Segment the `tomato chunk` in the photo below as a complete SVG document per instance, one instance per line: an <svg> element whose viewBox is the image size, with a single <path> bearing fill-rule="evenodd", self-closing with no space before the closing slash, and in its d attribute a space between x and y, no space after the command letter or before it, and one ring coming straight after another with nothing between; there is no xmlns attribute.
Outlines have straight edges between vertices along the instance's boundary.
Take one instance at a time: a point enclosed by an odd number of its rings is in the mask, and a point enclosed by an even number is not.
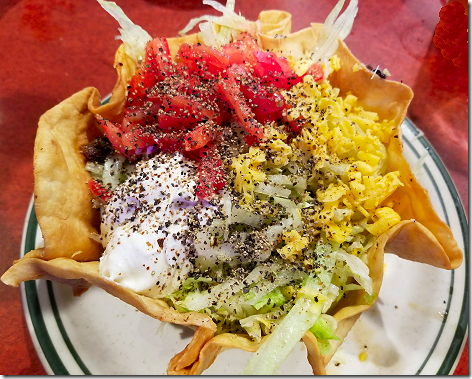
<svg viewBox="0 0 472 379"><path fill-rule="evenodd" d="M124 155L127 156L125 147L122 141L123 132L120 125L108 120L104 119L100 116L96 116L97 121L99 125L103 130L106 136L115 150Z"/></svg>
<svg viewBox="0 0 472 379"><path fill-rule="evenodd" d="M234 111L238 121L245 129L249 134L254 136L260 141L263 137L263 128L255 118L254 114L244 98L244 94L240 91L240 87L237 80L238 76L245 72L244 68L238 67L237 65L229 67L227 76L221 78L216 84L219 93L223 108L227 106Z"/></svg>
<svg viewBox="0 0 472 379"><path fill-rule="evenodd" d="M147 43L144 61L139 66L136 73L132 77L128 86L127 103L127 107L132 106L141 105L146 101L147 91L154 86L157 82L162 80L167 76L171 75L174 71L168 43L166 38L157 38Z"/></svg>
<svg viewBox="0 0 472 379"><path fill-rule="evenodd" d="M135 127L131 129L124 129L122 125L113 122L102 118L101 116L97 116L97 120L114 149L132 161L136 160L137 156L141 155L148 147L152 146L157 147L156 142L153 135L147 130L140 126Z"/></svg>
<svg viewBox="0 0 472 379"><path fill-rule="evenodd" d="M148 68L150 73L155 76L156 82L161 81L166 77L171 75L174 71L170 50L168 44L167 39L162 37L158 37L149 42L146 47L146 65Z"/></svg>
<svg viewBox="0 0 472 379"><path fill-rule="evenodd" d="M159 112L158 117L158 125L161 130L168 131L175 131L184 129L188 129L192 126L196 126L199 122L205 122L213 119L216 115L215 111L203 103L194 100L182 95L178 95L174 96L164 96L162 103L162 112Z"/></svg>
<svg viewBox="0 0 472 379"><path fill-rule="evenodd" d="M184 143L184 147L186 151L190 151L199 149L207 145L214 140L217 136L217 132L215 127L209 122L191 131L185 136Z"/></svg>
<svg viewBox="0 0 472 379"><path fill-rule="evenodd" d="M269 120L274 120L282 117L282 109L285 109L285 101L282 95L274 91L270 91L263 85L259 82L255 81L252 83L242 84L242 89L244 96L248 99L257 120L263 123Z"/></svg>
<svg viewBox="0 0 472 379"><path fill-rule="evenodd" d="M323 79L324 73L322 68L320 64L316 63L314 63L309 67L307 71L303 76L307 75L311 75L315 81L319 81L319 80Z"/></svg>
<svg viewBox="0 0 472 379"><path fill-rule="evenodd" d="M278 57L275 53L271 53L260 51L253 53L258 63L254 65L254 73L266 83L271 84L280 89L289 89L294 85L301 82L302 78L297 75L291 68L286 58L282 57Z"/></svg>
<svg viewBox="0 0 472 379"><path fill-rule="evenodd" d="M111 199L112 195L113 195L111 191L101 184L93 179L89 179L87 183L93 195L101 200L106 203Z"/></svg>
<svg viewBox="0 0 472 379"><path fill-rule="evenodd" d="M184 62L188 67L192 71L207 78L215 77L227 67L229 63L229 57L223 52L205 45L191 45L187 43L181 45L177 54L178 58Z"/></svg>
<svg viewBox="0 0 472 379"><path fill-rule="evenodd" d="M243 32L236 36L233 42L222 46L223 52L227 54L229 58L229 65L236 64L243 64L247 63L251 65L255 64L257 62L253 54L256 51L260 51L259 47L256 40L247 32Z"/></svg>
<svg viewBox="0 0 472 379"><path fill-rule="evenodd" d="M182 150L183 143L185 135L185 131L181 131L179 132L162 132L156 139L156 143L159 149L164 152L173 153Z"/></svg>
<svg viewBox="0 0 472 379"><path fill-rule="evenodd" d="M148 130L146 130L142 127L135 127L135 128L127 132L122 135L122 142L126 149L128 154L139 155L146 149L150 147L156 146L156 142L152 133Z"/></svg>
<svg viewBox="0 0 472 379"><path fill-rule="evenodd" d="M155 83L148 69L143 66L139 66L135 74L131 77L130 82L128 86L128 91L126 101L126 107L129 107L138 105L142 105L146 99L146 88L149 88L149 84L150 85L156 84Z"/></svg>

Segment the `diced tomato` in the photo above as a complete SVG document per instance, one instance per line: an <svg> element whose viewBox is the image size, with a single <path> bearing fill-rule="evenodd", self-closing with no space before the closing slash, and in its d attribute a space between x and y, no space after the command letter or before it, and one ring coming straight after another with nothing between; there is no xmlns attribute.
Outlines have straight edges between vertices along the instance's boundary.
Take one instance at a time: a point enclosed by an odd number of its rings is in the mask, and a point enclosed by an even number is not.
<svg viewBox="0 0 472 379"><path fill-rule="evenodd" d="M243 92L246 98L250 100L249 102L257 120L260 122L265 122L268 118L264 116L271 114L270 119L276 119L282 117L282 111L285 107L285 100L281 95L274 91L268 91L266 87L255 80L253 83L247 84L243 84L242 87Z"/></svg>
<svg viewBox="0 0 472 379"><path fill-rule="evenodd" d="M138 126L145 126L148 120L148 115L142 107L131 107L125 109L125 112L123 120L121 130L130 130Z"/></svg>
<svg viewBox="0 0 472 379"><path fill-rule="evenodd" d="M215 77L229 65L229 57L223 52L205 45L191 45L186 43L181 45L177 54L178 58L186 64L190 70L207 78Z"/></svg>
<svg viewBox="0 0 472 379"><path fill-rule="evenodd" d="M150 74L148 70L144 66L140 66L137 71L131 78L128 87L128 91L126 99L126 107L130 107L139 105L143 104L146 99L146 89L151 83L154 84Z"/></svg>
<svg viewBox="0 0 472 379"><path fill-rule="evenodd" d="M120 153L126 156L126 150L124 145L122 139L123 132L120 125L108 120L104 119L100 116L96 116L97 121L103 130L106 136L110 142L113 148Z"/></svg>
<svg viewBox="0 0 472 379"><path fill-rule="evenodd" d="M291 130L296 134L298 134L303 126L308 123L308 120L301 116L297 119L293 120L289 120L286 114L286 112L284 112L284 119L288 124L289 125Z"/></svg>
<svg viewBox="0 0 472 379"><path fill-rule="evenodd" d="M247 63L251 65L256 63L255 56L254 58L253 52L260 51L259 47L256 40L247 32L243 32L236 36L233 42L222 46L222 50L229 56L229 65L236 64L242 64Z"/></svg>
<svg viewBox="0 0 472 379"><path fill-rule="evenodd" d="M245 141L248 146L253 146L257 145L258 141L258 139L253 135L246 135L244 138Z"/></svg>
<svg viewBox="0 0 472 379"><path fill-rule="evenodd" d="M175 131L189 128L196 125L201 122L205 122L213 119L216 115L215 111L207 108L204 104L181 95L175 96L164 96L162 104L162 108L163 112L158 113L158 125L161 130L168 131Z"/></svg>
<svg viewBox="0 0 472 379"><path fill-rule="evenodd" d="M156 141L158 148L165 152L172 153L183 150L182 149L185 134L184 130L179 132L164 132L159 135L156 139Z"/></svg>
<svg viewBox="0 0 472 379"><path fill-rule="evenodd" d="M138 68L136 73L132 77L128 86L127 103L126 107L134 106L143 104L146 99L146 90L152 88L157 82L162 80L173 72L173 66L168 45L166 38L157 38L147 43L146 48L146 52L144 60Z"/></svg>
<svg viewBox="0 0 472 379"><path fill-rule="evenodd" d="M156 81L162 81L166 77L170 75L174 72L170 50L168 44L167 39L162 37L158 37L149 42L146 46L146 64L150 71L155 77Z"/></svg>
<svg viewBox="0 0 472 379"><path fill-rule="evenodd" d="M263 82L271 84L280 89L289 89L294 85L298 83L302 80L291 68L286 58L282 57L278 57L275 53L271 53L260 51L253 53L258 63L253 66L254 72L257 76L263 80Z"/></svg>
<svg viewBox="0 0 472 379"><path fill-rule="evenodd" d="M144 149L150 146L157 146L154 136L148 131L144 130L143 127L139 126L129 129L123 129L122 125L113 122L102 118L101 116L97 116L97 120L101 126L105 134L116 151L125 156L132 161L136 160L137 156L141 155Z"/></svg>
<svg viewBox="0 0 472 379"><path fill-rule="evenodd" d="M163 103L163 109L166 111L173 111L184 114L188 117L198 120L210 120L214 116L215 112L206 108L203 103L191 99L185 96L181 95L172 96L164 96Z"/></svg>
<svg viewBox="0 0 472 379"><path fill-rule="evenodd" d="M313 79L316 81L323 79L324 73L322 68L320 64L316 63L314 63L309 67L307 71L303 76L308 75L312 75Z"/></svg>
<svg viewBox="0 0 472 379"><path fill-rule="evenodd" d="M93 179L89 179L87 183L93 195L101 200L106 203L111 199L112 195L113 195L111 191Z"/></svg>
<svg viewBox="0 0 472 379"><path fill-rule="evenodd" d="M195 191L198 197L208 201L221 189L223 188L225 184L223 164L218 152L214 146L209 146L208 149L202 149L200 153L200 163L198 168L199 174L199 180Z"/></svg>
<svg viewBox="0 0 472 379"><path fill-rule="evenodd" d="M248 105L237 81L238 74L241 74L241 68L235 65L230 67L227 71L227 76L221 78L216 84L222 105L223 108L228 107L234 111L238 121L250 135L254 135L260 141L263 137L263 129L256 119L254 114Z"/></svg>
<svg viewBox="0 0 472 379"><path fill-rule="evenodd" d="M151 102L152 104L150 111L155 111L156 114L160 109L164 110L163 106L164 96L158 93L152 93L148 95L147 100Z"/></svg>
<svg viewBox="0 0 472 379"><path fill-rule="evenodd" d="M141 151L151 146L157 145L153 135L147 130L141 127L136 127L122 135L122 141L129 155L130 153L140 155Z"/></svg>
<svg viewBox="0 0 472 379"><path fill-rule="evenodd" d="M208 122L201 126L196 128L188 133L185 137L184 142L184 147L186 151L190 151L199 149L207 145L211 142L217 137L217 133L216 129L212 123Z"/></svg>

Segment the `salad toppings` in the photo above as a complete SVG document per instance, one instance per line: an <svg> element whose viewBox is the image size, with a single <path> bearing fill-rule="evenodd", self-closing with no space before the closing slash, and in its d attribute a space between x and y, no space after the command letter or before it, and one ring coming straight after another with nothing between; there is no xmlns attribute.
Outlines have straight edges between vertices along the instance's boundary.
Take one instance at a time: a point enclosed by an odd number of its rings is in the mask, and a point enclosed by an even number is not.
<svg viewBox="0 0 472 379"><path fill-rule="evenodd" d="M342 95L329 84L329 74L340 69L340 60L332 54L322 62L311 58L334 46L328 37L315 53L301 58L281 56L261 49L255 38L245 31L220 46L183 43L172 57L167 40L160 37L146 43L143 58L137 60L135 73L130 80L122 121L96 118L116 153L108 155L101 168L99 161L87 164L95 179L90 188L102 199L101 239L105 250L100 262L101 274L139 293L166 300L169 305L183 312L194 311L208 313L216 323L220 332L244 332L256 340L271 334L248 368L248 373L272 373L273 360L282 360L310 327L318 334L320 347L329 351L328 339L338 338L330 329L335 323L316 321L349 291L363 290L373 299L375 295L367 264L367 252L376 236L400 221L399 215L383 203L400 184L397 172L387 172L385 143L391 138L393 123L363 109L353 94ZM332 27L336 36L353 22L345 15ZM346 12L355 15L352 4ZM94 141L83 152L93 150ZM316 325L324 325L321 335ZM125 164L137 167L125 170Z"/></svg>
<svg viewBox="0 0 472 379"><path fill-rule="evenodd" d="M315 80L321 80L323 76L321 66L314 61L301 76L292 69L287 58L262 50L253 36L245 31L235 36L234 40L217 48L200 44L183 43L179 48L175 57L171 56L167 38L158 37L146 43L143 58L137 60L135 73L130 80L122 123L97 117L98 121L115 150L133 162L160 151L174 152L180 151L199 165L200 185L196 194L207 201L220 190L224 181L218 162L219 149L225 144L223 128L233 128L235 123L244 130L243 137L245 145L256 145L264 140L264 126L271 122L293 124L292 129L298 133L299 129L292 120L287 119L287 105L280 91L288 90L294 85L301 82L306 75L316 75ZM213 176L220 178L214 182ZM209 164L214 157L215 163ZM203 154L210 150L210 154Z"/></svg>
<svg viewBox="0 0 472 379"><path fill-rule="evenodd" d="M91 143L82 150L89 160L87 167L94 178L88 185L102 202L101 240L105 251L100 261L100 273L137 293L162 300L180 312L200 312L209 315L217 326L217 333L244 333L258 343L267 336L245 371L249 374L271 374L308 330L315 336L320 350L327 355L331 350L330 340L340 340L335 333L337 322L329 313L351 290L363 294L366 304L371 304L377 296L368 266L368 252L380 235L402 221L389 198L402 183L399 172L387 168L387 146L395 131L394 120L381 119L377 113L366 110L356 96L331 85L330 77L341 69L341 61L335 54L339 39L347 37L357 10L357 1L352 1L343 14L339 15L343 4L341 0L326 20L315 48L303 54L296 51L285 56L263 50L250 27L245 30L233 29L230 20L236 19L233 2L224 7L212 1L205 2L224 12L217 34L209 23L200 25L206 44L183 42L173 56L166 37L151 39L143 34L137 45L122 31L126 54L136 61L136 71L129 81L124 110L120 119L111 120L96 116L114 152L102 157L106 149L101 139ZM112 11L122 26L129 23L119 12ZM203 17L189 24L214 18ZM136 46L144 49L139 55Z"/></svg>
<svg viewBox="0 0 472 379"><path fill-rule="evenodd" d="M134 173L120 185L116 189L106 205L102 209L102 221L101 230L102 242L105 250L100 262L100 270L102 274L137 292L153 297L160 297L171 294L179 289L192 267L189 258L191 219L200 227L210 223L214 214L213 205L200 203L195 195L196 182L194 178L197 170L195 164L178 153L172 155L162 154L148 160L143 160L138 164Z"/></svg>

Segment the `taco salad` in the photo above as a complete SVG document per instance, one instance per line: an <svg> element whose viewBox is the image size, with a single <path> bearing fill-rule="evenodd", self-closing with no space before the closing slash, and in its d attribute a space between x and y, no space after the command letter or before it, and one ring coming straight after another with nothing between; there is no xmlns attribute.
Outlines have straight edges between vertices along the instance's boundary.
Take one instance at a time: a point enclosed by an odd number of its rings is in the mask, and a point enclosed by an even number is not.
<svg viewBox="0 0 472 379"><path fill-rule="evenodd" d="M192 20L178 38L153 37L131 21L115 3L98 1L119 23L122 42L114 58L118 79L110 99L104 103L96 88L86 88L46 113L40 120L35 145L35 208L45 245L16 262L2 277L4 283L17 286L21 281L42 278L71 284L77 296L94 284L156 319L192 327L196 333L188 346L168 363L168 374L200 374L211 365L221 351L232 347L254 352L245 374L273 374L301 339L305 344L314 374L325 374L325 367L361 313L374 306L382 285L384 252L445 269L458 268L463 256L446 224L436 214L426 191L418 184L402 153L401 126L413 94L408 86L388 80L385 73L367 68L351 54L343 41L352 29L358 2L351 0L345 9L341 0L324 22L291 34L291 14L281 11L262 11L257 21L249 21L234 12L234 0L225 5L209 0L203 2L221 12L221 16L205 16ZM199 33L188 34L198 24Z"/></svg>

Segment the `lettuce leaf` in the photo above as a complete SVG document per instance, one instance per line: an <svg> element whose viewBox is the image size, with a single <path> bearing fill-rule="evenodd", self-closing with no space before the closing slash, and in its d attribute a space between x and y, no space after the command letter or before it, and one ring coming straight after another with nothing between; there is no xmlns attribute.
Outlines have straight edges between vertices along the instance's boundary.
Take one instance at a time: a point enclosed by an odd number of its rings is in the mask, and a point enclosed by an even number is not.
<svg viewBox="0 0 472 379"><path fill-rule="evenodd" d="M287 357L306 332L313 326L320 315L326 302L331 302L323 293L324 286L319 278L310 277L303 288L299 293L299 297L290 311L282 320L259 348L250 361L244 372L246 375L270 375L275 374L277 368Z"/></svg>
<svg viewBox="0 0 472 379"><path fill-rule="evenodd" d="M121 37L117 37L124 42L126 54L137 62L141 61L143 59L147 42L151 41L152 37L143 29L139 26L135 24L128 18L120 7L114 2L98 0L99 4L118 22L120 26L119 30L121 34Z"/></svg>

